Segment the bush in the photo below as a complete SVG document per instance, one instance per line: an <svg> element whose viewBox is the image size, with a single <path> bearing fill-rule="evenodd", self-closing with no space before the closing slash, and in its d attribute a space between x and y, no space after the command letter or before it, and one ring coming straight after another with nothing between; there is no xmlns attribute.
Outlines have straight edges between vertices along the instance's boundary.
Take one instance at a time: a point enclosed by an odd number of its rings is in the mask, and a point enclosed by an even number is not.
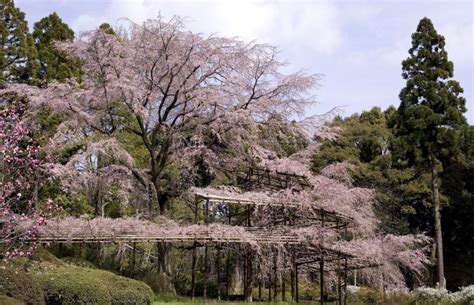
<svg viewBox="0 0 474 305"><path fill-rule="evenodd" d="M128 278L116 275L110 272L100 271L100 279L109 286L112 299L112 304L120 305L137 304L151 304L153 300L154 296L153 292L149 286L142 282Z"/></svg>
<svg viewBox="0 0 474 305"><path fill-rule="evenodd" d="M354 286L348 286L347 288L348 298L348 302L356 304L382 304L382 297L380 292L378 289L362 287Z"/></svg>
<svg viewBox="0 0 474 305"><path fill-rule="evenodd" d="M411 292L411 295L414 299L414 303L422 302L424 304L445 304L454 305L469 304L474 301L474 286L469 286L463 288L459 291L453 293L449 293L449 291L440 289L426 287L422 287L418 288Z"/></svg>
<svg viewBox="0 0 474 305"><path fill-rule="evenodd" d="M23 301L27 304L45 304L43 294L43 292L39 283L30 277L30 275L23 271L12 268L7 269L3 265L0 269L0 294L17 299ZM9 303L14 304L12 301ZM5 304L2 301L1 304Z"/></svg>
<svg viewBox="0 0 474 305"><path fill-rule="evenodd" d="M153 294L149 286L141 282L116 275L111 272L95 269L65 265L37 272L35 276L41 283L44 291L46 302L49 304L145 304L151 304L153 299Z"/></svg>
<svg viewBox="0 0 474 305"><path fill-rule="evenodd" d="M14 298L9 297L5 295L0 294L0 304L5 305L22 305L26 304L24 302Z"/></svg>
<svg viewBox="0 0 474 305"><path fill-rule="evenodd" d="M111 296L107 285L97 277L96 270L87 268L71 267L60 266L36 274L36 276L41 283L45 294L45 299L48 304L111 304Z"/></svg>
<svg viewBox="0 0 474 305"><path fill-rule="evenodd" d="M412 291L411 295L414 297L415 301L440 301L446 298L448 291L446 290L439 289L427 287L419 287Z"/></svg>

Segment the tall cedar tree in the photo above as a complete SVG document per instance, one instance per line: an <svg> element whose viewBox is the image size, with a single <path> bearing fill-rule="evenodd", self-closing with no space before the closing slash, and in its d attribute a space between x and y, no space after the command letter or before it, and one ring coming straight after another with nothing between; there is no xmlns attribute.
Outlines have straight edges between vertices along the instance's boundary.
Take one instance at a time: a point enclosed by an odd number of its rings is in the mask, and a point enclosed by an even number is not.
<svg viewBox="0 0 474 305"><path fill-rule="evenodd" d="M67 56L64 52L57 49L54 44L56 41L67 42L74 42L74 32L61 19L56 13L53 13L48 16L43 18L38 22L34 24L33 36L38 53L38 55L40 66L38 73L38 78L43 81L49 82L52 80L63 81L69 78L80 78L80 63L77 61Z"/></svg>
<svg viewBox="0 0 474 305"><path fill-rule="evenodd" d="M0 67L2 70L0 77L1 80L13 83L34 83L34 79L38 66L37 53L32 36L29 33L27 23L25 20L25 14L15 7L13 0L0 0Z"/></svg>
<svg viewBox="0 0 474 305"><path fill-rule="evenodd" d="M452 80L453 74L453 63L448 60L448 55L445 49L445 38L437 33L430 19L425 17L420 21L416 32L412 34L412 46L409 50L410 56L402 62L402 76L408 82L399 95L401 103L394 117L393 126L396 138L395 143L401 153L398 158L405 160L421 169L428 168L431 172L431 178L434 212L435 234L439 287L446 288L446 281L444 275L443 245L440 208L438 172L440 168L439 164L457 155L459 150L459 138L460 131L466 124L466 120L463 114L466 110L465 105L465 99L461 96L463 90L457 81Z"/></svg>

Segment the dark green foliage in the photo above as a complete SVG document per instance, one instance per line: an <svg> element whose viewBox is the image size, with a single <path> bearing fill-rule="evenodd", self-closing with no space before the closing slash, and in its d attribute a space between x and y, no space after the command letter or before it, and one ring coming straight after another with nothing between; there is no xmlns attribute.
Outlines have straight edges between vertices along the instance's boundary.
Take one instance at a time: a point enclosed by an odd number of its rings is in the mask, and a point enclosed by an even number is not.
<svg viewBox="0 0 474 305"><path fill-rule="evenodd" d="M116 305L149 304L153 303L153 293L150 287L144 283L139 281L123 277L113 274L109 272L100 271L104 273L100 277L109 287L112 299L112 304Z"/></svg>
<svg viewBox="0 0 474 305"><path fill-rule="evenodd" d="M107 284L99 280L94 269L87 269L81 270L77 267L58 267L38 274L36 277L40 282L45 293L45 299L48 304L111 304L111 296L109 292Z"/></svg>
<svg viewBox="0 0 474 305"><path fill-rule="evenodd" d="M84 268L69 265L66 265L38 271L35 276L41 284L45 294L45 298L48 304L151 304L153 298L153 294L149 286L141 282L116 275L110 272L96 269Z"/></svg>
<svg viewBox="0 0 474 305"><path fill-rule="evenodd" d="M412 164L420 164L435 158L444 162L459 152L459 131L461 127L466 125L466 120L463 114L466 110L465 105L465 99L461 96L463 90L457 81L452 80L453 74L453 63L449 61L445 46L445 38L436 32L432 23L427 17L420 21L416 32L412 36L412 46L409 51L410 56L402 62L402 75L406 81L406 87L401 90L400 97L401 103L395 114L391 123L396 137L395 141L397 157L408 161Z"/></svg>
<svg viewBox="0 0 474 305"><path fill-rule="evenodd" d="M453 63L448 60L444 37L438 34L429 18L423 18L419 23L417 30L412 36L412 46L409 51L410 56L402 62L402 75L407 84L400 94L401 103L394 115L391 124L395 136L393 154L397 160L405 161L417 167L420 172L429 170L431 175L434 222L437 261L438 281L441 288L445 288L446 282L444 275L443 236L441 221L441 201L438 194L441 189L439 185L439 178L442 171L441 165L446 166L461 153L462 130L467 124L463 113L466 112L465 99L461 96L463 90L457 81L452 80L453 74Z"/></svg>
<svg viewBox="0 0 474 305"><path fill-rule="evenodd" d="M43 110L38 112L35 117L36 121L40 127L35 132L35 138L40 145L43 146L47 145L49 140L55 135L57 131L57 127L62 123L64 119L62 115L55 114L48 111Z"/></svg>
<svg viewBox="0 0 474 305"><path fill-rule="evenodd" d="M337 141L327 141L323 142L320 151L312 160L312 167L315 172L319 172L323 168L328 165L336 162L349 161L356 164L358 161L367 163L373 161L378 157L387 153L391 134L386 125L386 113L383 113L378 107L374 107L371 111L362 113L361 115L355 114L345 119L338 118L333 122L332 126L336 128L341 128ZM391 114L391 108L386 112Z"/></svg>
<svg viewBox="0 0 474 305"><path fill-rule="evenodd" d="M102 23L99 27L99 29L103 31L108 34L112 35L116 35L116 33L110 24L106 23Z"/></svg>
<svg viewBox="0 0 474 305"><path fill-rule="evenodd" d="M44 304L43 293L42 289L39 283L28 274L25 272L14 267L10 268L5 266L0 266L0 295L3 294L9 297L12 297L23 301L28 304Z"/></svg>
<svg viewBox="0 0 474 305"><path fill-rule="evenodd" d="M37 48L40 65L38 72L38 78L43 81L49 82L53 80L63 81L69 78L79 78L81 74L81 67L79 62L68 57L62 52L57 49L54 44L56 42L72 42L74 39L74 32L61 19L56 13L53 13L48 16L43 18L34 24L34 29L32 35L34 39L36 48Z"/></svg>
<svg viewBox="0 0 474 305"><path fill-rule="evenodd" d="M442 224L444 229L444 233L448 238L445 239L446 259L446 275L449 280L448 285L448 289L455 289L466 286L474 282L474 270L472 266L474 263L474 223L471 216L474 215L474 126L470 126L463 129L461 147L462 154L445 166L444 170L441 176L442 180L442 192L448 196L449 200L449 205L443 209L443 218Z"/></svg>
<svg viewBox="0 0 474 305"><path fill-rule="evenodd" d="M25 19L25 14L16 7L13 0L0 0L0 67L2 71L0 75L0 81L4 81L16 83L34 83L38 67L37 53L32 36L29 33L27 23Z"/></svg>
<svg viewBox="0 0 474 305"><path fill-rule="evenodd" d="M323 141L319 150L312 158L312 168L314 172L319 173L321 169L330 164L337 162L348 161L357 166L352 172L353 181L355 186L377 189L376 195L378 203L375 208L380 221L380 231L396 234L418 233L432 230L431 203L430 199L431 193L429 175L419 173L416 169L397 162L392 157L391 151L392 131L387 125L387 121L392 117L395 109L391 107L382 112L377 106L369 111L359 115L355 114L347 118L336 118L331 125L339 130L337 139L333 141Z"/></svg>
<svg viewBox="0 0 474 305"><path fill-rule="evenodd" d="M286 122L277 116L273 116L259 126L260 131L259 138L262 142L262 146L267 147L271 149L283 157L288 156L307 147L308 143L307 139L302 135L296 132L292 128L291 123Z"/></svg>
<svg viewBox="0 0 474 305"><path fill-rule="evenodd" d="M72 196L66 193L63 189L60 182L58 178L53 178L47 180L44 184L39 191L39 196L41 203L51 198L58 205L63 208L63 212L64 214L78 217L84 214L94 214L94 207L90 205L85 194L81 192L76 194Z"/></svg>
<svg viewBox="0 0 474 305"><path fill-rule="evenodd" d="M19 299L12 298L5 295L0 294L0 304L5 305L22 305L26 304L24 302L19 300Z"/></svg>

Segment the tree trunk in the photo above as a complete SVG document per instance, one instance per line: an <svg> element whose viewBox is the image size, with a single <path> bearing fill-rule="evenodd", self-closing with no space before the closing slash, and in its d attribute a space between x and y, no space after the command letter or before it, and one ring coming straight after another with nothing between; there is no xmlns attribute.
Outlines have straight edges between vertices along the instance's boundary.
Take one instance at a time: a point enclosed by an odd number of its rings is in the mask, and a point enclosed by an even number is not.
<svg viewBox="0 0 474 305"><path fill-rule="evenodd" d="M161 243L157 243L158 265L158 272L160 273L161 277L160 289L165 292L175 293L174 286L172 282L172 270L170 260L169 261L170 255L171 245L166 243Z"/></svg>
<svg viewBox="0 0 474 305"><path fill-rule="evenodd" d="M436 162L435 158L431 158L432 187L433 198L434 204L434 211L435 233L435 238L437 249L436 253L437 253L438 279L440 289L446 289L446 280L444 274L444 267L443 246L441 220L440 204L439 197L439 193L438 176L436 168Z"/></svg>

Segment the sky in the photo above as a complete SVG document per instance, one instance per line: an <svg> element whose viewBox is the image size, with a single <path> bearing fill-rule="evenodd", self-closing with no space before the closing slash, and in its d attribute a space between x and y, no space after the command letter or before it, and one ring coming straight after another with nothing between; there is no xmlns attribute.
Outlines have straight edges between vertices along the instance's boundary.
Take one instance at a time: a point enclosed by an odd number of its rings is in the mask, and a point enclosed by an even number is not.
<svg viewBox="0 0 474 305"><path fill-rule="evenodd" d="M348 115L378 106L384 109L391 105L399 106L398 96L405 83L401 76L401 61L407 57L411 42L411 35L415 30L420 19L427 17L431 19L438 32L446 37L446 50L454 65L454 79L459 81L464 90L468 111L466 115L470 124L474 124L473 80L474 66L474 1L434 0L365 1L361 0L332 1L314 0L259 0L173 0L16 0L16 5L24 12L31 28L34 23L54 11L77 33L95 28L105 21L115 26L123 16L137 23L161 15L166 19L176 15L187 18L187 26L190 31L239 38L246 41L253 40L278 46L281 51L281 58L288 62L285 72L303 71L323 75L320 86L314 93L319 104L308 110L307 115L323 113L336 106L343 107L343 114Z"/></svg>

